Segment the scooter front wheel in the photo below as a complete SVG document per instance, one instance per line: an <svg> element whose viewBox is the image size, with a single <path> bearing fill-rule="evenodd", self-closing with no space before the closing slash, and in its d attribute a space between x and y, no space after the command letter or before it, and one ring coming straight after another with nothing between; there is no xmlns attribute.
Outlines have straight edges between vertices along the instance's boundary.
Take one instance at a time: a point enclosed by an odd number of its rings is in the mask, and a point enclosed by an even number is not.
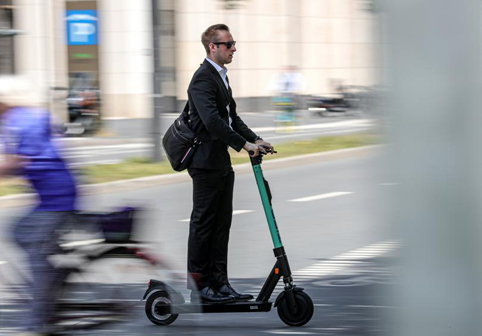
<svg viewBox="0 0 482 336"><path fill-rule="evenodd" d="M168 325L174 322L178 318L178 314L172 314L165 311L169 311L169 307L171 306L172 302L167 292L163 291L159 291L154 293L148 297L145 307L145 311L148 318L152 323L159 325Z"/></svg>
<svg viewBox="0 0 482 336"><path fill-rule="evenodd" d="M308 294L304 292L300 291L301 292L295 292L295 297L298 307L296 314L292 312L287 299L286 300L286 296L281 293L282 297L281 297L277 308L278 314L281 320L286 324L290 326L302 326L309 322L313 316L314 310L314 306L312 301Z"/></svg>

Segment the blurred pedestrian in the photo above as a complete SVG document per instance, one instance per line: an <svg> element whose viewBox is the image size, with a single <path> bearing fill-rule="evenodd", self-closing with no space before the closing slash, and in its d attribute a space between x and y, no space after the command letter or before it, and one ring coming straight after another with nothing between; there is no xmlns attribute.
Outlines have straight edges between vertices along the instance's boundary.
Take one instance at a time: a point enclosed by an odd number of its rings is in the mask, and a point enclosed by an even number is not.
<svg viewBox="0 0 482 336"><path fill-rule="evenodd" d="M238 152L242 149L253 152L252 156L256 156L260 151L265 152L261 145L273 150L271 145L252 132L236 113L236 105L229 82L225 65L231 63L236 50L235 43L228 27L221 23L209 27L202 35L201 41L206 51L207 57L195 73L188 88L188 95L190 111L190 123L202 142L187 169L193 181L193 210L191 215L188 248L188 271L192 280L188 287L193 290L192 299L200 298L203 302L222 303L252 299L252 295L239 293L230 285L227 272L228 242L232 218L234 175L227 147L231 147Z"/></svg>
<svg viewBox="0 0 482 336"><path fill-rule="evenodd" d="M13 237L26 253L32 277L29 287L32 300L29 306L29 312L23 315L25 335L41 335L48 334L48 324L53 315L55 290L58 272L49 261L48 257L59 252L57 241L57 232L76 208L77 193L75 180L52 140L50 117L50 113L39 106L32 93L36 91L26 81L17 77L0 77L0 117L5 148L5 160L0 166L0 176L21 175L28 181L38 197L38 204L24 217L13 226Z"/></svg>
<svg viewBox="0 0 482 336"><path fill-rule="evenodd" d="M272 87L275 95L273 101L279 113L276 120L280 123L291 124L295 122L296 118L296 111L300 105L300 95L304 89L305 82L302 74L301 74L296 66L286 66L281 73L277 76L272 84Z"/></svg>

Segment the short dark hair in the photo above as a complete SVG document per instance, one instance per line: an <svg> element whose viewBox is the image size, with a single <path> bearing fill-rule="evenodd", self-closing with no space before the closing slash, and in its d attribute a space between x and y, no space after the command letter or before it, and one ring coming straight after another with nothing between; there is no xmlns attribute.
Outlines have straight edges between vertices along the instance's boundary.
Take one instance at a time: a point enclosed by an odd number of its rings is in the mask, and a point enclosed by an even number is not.
<svg viewBox="0 0 482 336"><path fill-rule="evenodd" d="M228 26L224 24L216 24L209 27L205 30L201 36L201 41L205 49L207 54L209 54L209 44L212 42L218 42L218 32L216 31L223 30L229 32L230 30Z"/></svg>

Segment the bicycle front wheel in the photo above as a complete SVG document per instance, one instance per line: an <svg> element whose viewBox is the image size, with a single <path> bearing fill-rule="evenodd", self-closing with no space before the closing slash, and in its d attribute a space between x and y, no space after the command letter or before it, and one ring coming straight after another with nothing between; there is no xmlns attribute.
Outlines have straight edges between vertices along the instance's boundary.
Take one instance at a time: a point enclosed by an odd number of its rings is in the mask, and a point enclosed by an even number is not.
<svg viewBox="0 0 482 336"><path fill-rule="evenodd" d="M84 328L112 322L127 321L134 319L141 318L143 311L143 304L141 300L150 279L169 279L173 282L179 281L179 275L158 261L146 256L138 248L118 247L99 255L91 257L73 272L66 277L57 301L56 325L67 328Z"/></svg>

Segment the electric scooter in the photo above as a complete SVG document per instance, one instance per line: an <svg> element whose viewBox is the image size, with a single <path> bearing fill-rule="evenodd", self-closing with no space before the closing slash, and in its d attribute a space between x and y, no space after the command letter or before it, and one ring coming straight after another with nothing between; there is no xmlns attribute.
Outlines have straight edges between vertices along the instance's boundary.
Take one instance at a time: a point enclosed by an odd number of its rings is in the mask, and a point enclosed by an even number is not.
<svg viewBox="0 0 482 336"><path fill-rule="evenodd" d="M164 282L151 279L148 284L148 288L144 295L143 300L147 299L145 306L145 312L149 320L157 325L168 325L174 322L180 314L197 313L269 312L272 308L273 304L270 298L279 280L283 277L284 289L278 296L274 303L280 318L284 323L290 326L302 326L309 322L314 312L314 305L309 295L305 293L303 288L298 287L294 284L287 256L283 246L271 203L272 197L268 183L264 178L261 166L263 153L255 157L250 157L252 166L274 246L274 254L276 258L276 262L255 301L249 301L220 304L197 302L185 302L183 295Z"/></svg>

